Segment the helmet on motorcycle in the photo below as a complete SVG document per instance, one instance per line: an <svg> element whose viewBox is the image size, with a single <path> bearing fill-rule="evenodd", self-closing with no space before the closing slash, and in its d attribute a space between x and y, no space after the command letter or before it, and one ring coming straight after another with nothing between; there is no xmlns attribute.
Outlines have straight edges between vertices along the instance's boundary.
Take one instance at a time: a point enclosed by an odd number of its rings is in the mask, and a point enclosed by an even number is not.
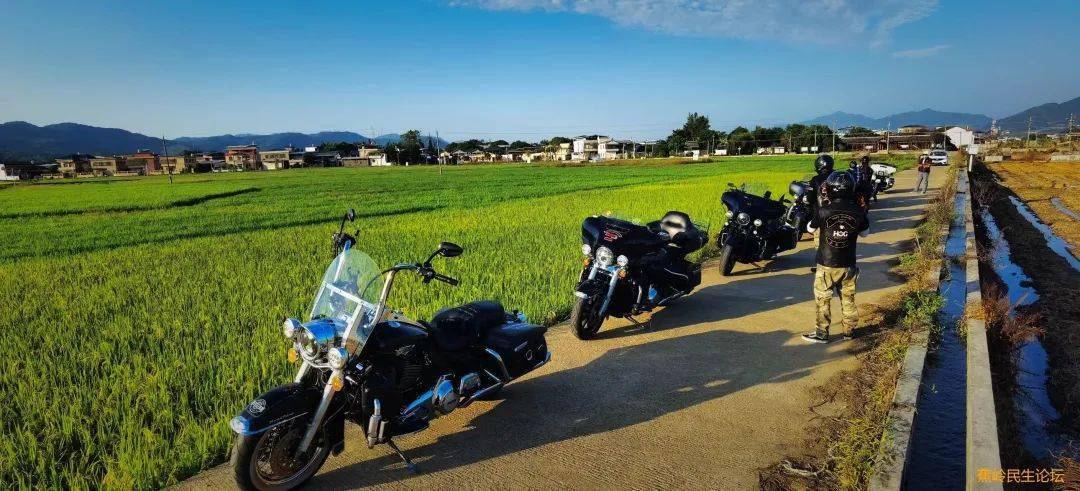
<svg viewBox="0 0 1080 491"><path fill-rule="evenodd" d="M825 154L820 154L816 159L814 163L815 170L819 174L823 174L832 173L834 166L834 162L833 158L829 155Z"/></svg>
<svg viewBox="0 0 1080 491"><path fill-rule="evenodd" d="M849 169L851 170L855 170L859 165L857 161L855 160L850 160L849 163Z"/></svg>
<svg viewBox="0 0 1080 491"><path fill-rule="evenodd" d="M854 184L851 176L848 172L834 171L827 178L824 186L827 194L830 199L845 198L850 198L852 195Z"/></svg>

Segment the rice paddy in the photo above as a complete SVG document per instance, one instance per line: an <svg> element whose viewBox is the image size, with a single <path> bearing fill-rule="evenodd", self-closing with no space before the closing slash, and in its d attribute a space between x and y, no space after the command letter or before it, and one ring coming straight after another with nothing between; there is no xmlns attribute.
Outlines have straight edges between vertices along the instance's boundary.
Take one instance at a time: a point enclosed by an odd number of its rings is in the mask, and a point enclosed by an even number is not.
<svg viewBox="0 0 1080 491"><path fill-rule="evenodd" d="M807 175L813 156L730 158L710 163L657 163L592 166L513 165L448 167L306 169L274 172L178 176L171 186L164 177L0 187L0 302L0 400L0 483L22 487L107 488L153 488L170 484L225 459L232 438L226 422L255 395L288 379L293 368L287 361L279 321L286 316L302 317L331 253L329 239L346 207L356 209L359 246L381 265L422 259L443 239L463 245L465 255L437 263L442 271L461 280L457 288L402 278L390 300L412 318L427 318L441 307L480 298L493 298L539 322L552 323L567 316L580 260L580 224L583 217L608 211L649 222L671 209L683 210L714 235L724 221L719 197L727 182L761 183L779 196L790 180Z"/></svg>

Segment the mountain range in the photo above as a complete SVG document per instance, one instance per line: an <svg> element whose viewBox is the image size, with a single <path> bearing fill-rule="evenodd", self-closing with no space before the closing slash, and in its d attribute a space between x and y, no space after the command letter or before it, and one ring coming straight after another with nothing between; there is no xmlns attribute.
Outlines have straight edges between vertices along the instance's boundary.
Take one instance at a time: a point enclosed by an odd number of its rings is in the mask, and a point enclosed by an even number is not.
<svg viewBox="0 0 1080 491"><path fill-rule="evenodd" d="M928 108L918 111L912 111L894 114L879 118L874 118L866 115L849 113L840 111L808 120L803 124L821 124L837 128L856 126L877 130L890 128L894 130L905 125L921 125L931 127L951 125L970 127L974 129L987 130L991 126L992 118L982 114L950 112L944 112Z"/></svg>
<svg viewBox="0 0 1080 491"><path fill-rule="evenodd" d="M21 121L0 124L0 157L11 159L46 159L80 152L88 154L103 155L125 154L144 149L159 151L162 147L162 139L116 128L104 128L74 123L63 123L40 126ZM255 144L264 149L283 148L290 145L297 148L338 141L355 142L373 141L379 145L400 141L400 134L388 134L372 137L346 131L325 131L311 134L295 132L267 134L233 134L203 137L183 137L167 140L165 146L170 154L176 154L184 150L219 151L230 145ZM840 111L808 120L803 124L822 124L839 128L857 126L873 129L897 128L914 124L929 126L959 125L984 130L989 129L992 119L982 114L937 111L928 109L899 113L879 118ZM1039 105L998 120L999 129L1017 134L1027 131L1030 117L1032 131L1055 132L1065 129L1071 116L1080 116L1080 97L1068 101ZM445 147L448 143L440 138L439 144ZM1080 126L1080 121L1073 121L1074 126Z"/></svg>
<svg viewBox="0 0 1080 491"><path fill-rule="evenodd" d="M104 128L74 123L62 123L42 126L20 121L14 121L0 124L0 156L12 159L45 159L77 153L100 155L129 154L142 148L160 152L163 139L116 128ZM220 151L231 145L255 144L264 149L283 148L290 145L295 148L318 145L325 142L373 142L381 146L401 140L399 134L388 134L372 137L345 131L326 131L310 134L291 132L259 135L253 134L223 135L204 137L184 137L166 140L165 146L170 154L177 154L183 150ZM440 139L439 144L444 147L448 142Z"/></svg>

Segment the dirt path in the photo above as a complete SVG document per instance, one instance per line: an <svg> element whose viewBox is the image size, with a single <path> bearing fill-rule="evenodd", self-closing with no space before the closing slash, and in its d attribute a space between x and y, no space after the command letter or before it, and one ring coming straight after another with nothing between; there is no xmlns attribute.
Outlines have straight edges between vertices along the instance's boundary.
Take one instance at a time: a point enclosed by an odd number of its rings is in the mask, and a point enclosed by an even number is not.
<svg viewBox="0 0 1080 491"><path fill-rule="evenodd" d="M330 458L310 488L384 487L517 489L524 488L742 489L757 488L757 470L799 450L812 415L809 411L810 389L823 383L838 371L855 366L852 342L838 342L823 346L805 344L798 335L812 328L813 312L809 267L813 258L812 241L803 241L797 249L768 264L764 272L753 266L737 265L733 277L720 277L714 264L706 267L701 288L668 309L657 311L643 329L621 320L609 320L596 341L579 342L561 325L549 332L553 362L503 390L503 400L479 403L434 422L431 429L398 442L424 472L411 477L388 448L366 449L360 428L348 424L344 454ZM872 235L860 241L860 304L873 302L901 284L885 273L921 215L927 199L909 192L915 180L913 171L898 174L897 191L885 195L872 214ZM184 488L232 488L231 470L222 465L183 483ZM937 188L945 172L934 172L933 188ZM834 301L834 319L839 319L839 303Z"/></svg>

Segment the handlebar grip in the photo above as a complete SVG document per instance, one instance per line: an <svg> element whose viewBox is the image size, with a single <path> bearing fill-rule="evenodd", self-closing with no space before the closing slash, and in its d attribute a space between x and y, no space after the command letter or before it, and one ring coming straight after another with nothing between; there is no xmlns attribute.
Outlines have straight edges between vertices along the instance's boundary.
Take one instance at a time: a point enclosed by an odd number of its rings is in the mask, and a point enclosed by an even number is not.
<svg viewBox="0 0 1080 491"><path fill-rule="evenodd" d="M456 286L460 283L457 279L436 273L433 278L448 284L452 286Z"/></svg>

